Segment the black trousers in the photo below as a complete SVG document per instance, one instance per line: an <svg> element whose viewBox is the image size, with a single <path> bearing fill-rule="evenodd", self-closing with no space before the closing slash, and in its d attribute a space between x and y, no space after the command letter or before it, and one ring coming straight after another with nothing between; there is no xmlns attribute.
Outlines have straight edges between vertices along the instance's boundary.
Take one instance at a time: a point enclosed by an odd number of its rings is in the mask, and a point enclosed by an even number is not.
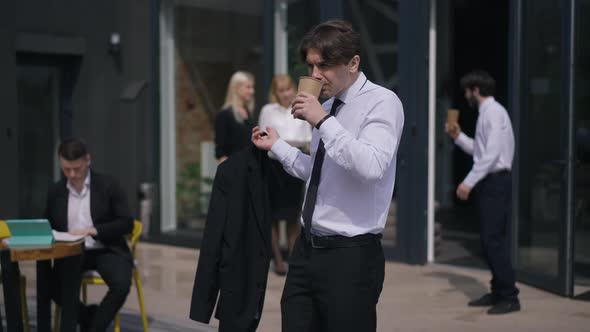
<svg viewBox="0 0 590 332"><path fill-rule="evenodd" d="M289 263L289 269L281 300L282 332L302 332L311 331L332 332L361 331L365 332L376 331L376 306L383 286L385 262L380 241L361 246L345 248L313 248L301 235L296 242Z"/></svg>
<svg viewBox="0 0 590 332"><path fill-rule="evenodd" d="M129 259L108 249L99 249L95 250L86 250L82 256L82 272L79 268L75 271L67 261L59 260L55 261L54 278L60 278L65 273L76 273L80 274L84 271L89 270L96 270L104 280L107 285L108 290L98 307L90 324L90 330L94 332L100 332L105 331L113 320L116 314L124 304L127 296L130 290L131 284L133 264ZM82 317L87 310L82 303L81 311ZM68 286L80 288L80 282ZM62 299L54 296L56 303L60 304Z"/></svg>
<svg viewBox="0 0 590 332"><path fill-rule="evenodd" d="M226 321L222 320L220 320L219 327L219 332L255 332L259 324L259 320L258 319L254 319L249 327L246 328L242 327L238 327L231 324Z"/></svg>
<svg viewBox="0 0 590 332"><path fill-rule="evenodd" d="M78 272L81 270L83 259L83 253L82 255L67 257L60 259L55 259L52 272L50 273L51 277L50 283L51 287L50 291L51 297L55 302L61 306L60 332L76 332L80 306L79 301L81 274Z"/></svg>
<svg viewBox="0 0 590 332"><path fill-rule="evenodd" d="M491 290L493 294L503 299L511 301L518 301L519 290L515 287L515 273L510 259L511 235L511 198L512 188L510 171L489 174L476 187L477 202L480 222L480 235L484 258L492 273Z"/></svg>

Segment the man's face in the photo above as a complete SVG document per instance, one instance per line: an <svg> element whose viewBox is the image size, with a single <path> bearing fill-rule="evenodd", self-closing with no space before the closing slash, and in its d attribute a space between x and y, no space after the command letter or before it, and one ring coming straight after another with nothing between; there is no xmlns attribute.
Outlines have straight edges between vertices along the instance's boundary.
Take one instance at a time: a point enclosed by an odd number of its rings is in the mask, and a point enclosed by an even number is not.
<svg viewBox="0 0 590 332"><path fill-rule="evenodd" d="M85 181L90 163L90 156L88 153L87 155L79 159L71 161L67 160L60 156L59 158L60 166L63 172L66 177L72 184L77 185L81 185Z"/></svg>
<svg viewBox="0 0 590 332"><path fill-rule="evenodd" d="M355 70L351 71L352 66L358 66L359 57L355 56L348 65L341 64L335 65L327 65L322 58L320 52L315 49L308 49L306 59L311 76L322 81L323 85L321 92L321 96L324 98L328 98L339 95L344 90L350 86L354 82L352 74Z"/></svg>
<svg viewBox="0 0 590 332"><path fill-rule="evenodd" d="M477 105L477 100L475 96L476 90L479 88L470 89L472 88L465 88L465 95L464 95L467 102L470 107L476 107Z"/></svg>

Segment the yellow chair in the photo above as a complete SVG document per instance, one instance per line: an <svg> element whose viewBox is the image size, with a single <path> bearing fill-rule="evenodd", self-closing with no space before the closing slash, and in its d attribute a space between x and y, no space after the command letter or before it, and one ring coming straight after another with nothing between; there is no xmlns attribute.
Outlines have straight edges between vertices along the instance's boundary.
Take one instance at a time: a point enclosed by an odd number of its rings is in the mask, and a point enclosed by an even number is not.
<svg viewBox="0 0 590 332"><path fill-rule="evenodd" d="M30 323L28 313L28 307L26 295L26 278L24 275L20 275L20 284L21 306L22 318L25 332L30 332ZM0 239L10 238L11 234L5 220L0 220ZM0 275L0 283L2 282L1 273Z"/></svg>
<svg viewBox="0 0 590 332"><path fill-rule="evenodd" d="M145 309L141 279L137 264L136 246L139 240L141 234L142 226L141 222L135 219L133 230L129 237L131 248L132 256L134 260L133 278L137 291L143 325L144 332L148 332L148 324L147 315ZM83 276L81 285L82 287L82 299L85 304L87 301L87 285L106 285L105 281L100 277L96 271L89 271L88 275ZM59 315L60 309L57 305L55 310L54 331L59 331ZM115 325L114 332L120 332L120 322L119 313L115 317Z"/></svg>

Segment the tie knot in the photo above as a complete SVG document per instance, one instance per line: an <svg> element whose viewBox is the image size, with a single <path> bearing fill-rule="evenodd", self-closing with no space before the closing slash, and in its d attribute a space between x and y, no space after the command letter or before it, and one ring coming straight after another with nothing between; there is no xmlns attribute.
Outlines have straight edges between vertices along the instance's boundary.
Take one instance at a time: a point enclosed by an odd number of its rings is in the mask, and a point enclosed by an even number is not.
<svg viewBox="0 0 590 332"><path fill-rule="evenodd" d="M340 100L341 99L335 98L332 105L330 112L330 115L334 116L336 113L340 105L344 103Z"/></svg>

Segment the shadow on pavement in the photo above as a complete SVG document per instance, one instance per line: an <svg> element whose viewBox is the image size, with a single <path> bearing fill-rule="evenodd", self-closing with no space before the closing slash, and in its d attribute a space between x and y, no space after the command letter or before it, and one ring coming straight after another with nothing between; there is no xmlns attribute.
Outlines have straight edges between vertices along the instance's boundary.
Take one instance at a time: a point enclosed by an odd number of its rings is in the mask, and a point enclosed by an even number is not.
<svg viewBox="0 0 590 332"><path fill-rule="evenodd" d="M424 275L437 278L443 279L447 279L450 285L454 288L463 293L471 300L477 299L489 291L487 286L478 280L472 277L450 272L433 272Z"/></svg>

